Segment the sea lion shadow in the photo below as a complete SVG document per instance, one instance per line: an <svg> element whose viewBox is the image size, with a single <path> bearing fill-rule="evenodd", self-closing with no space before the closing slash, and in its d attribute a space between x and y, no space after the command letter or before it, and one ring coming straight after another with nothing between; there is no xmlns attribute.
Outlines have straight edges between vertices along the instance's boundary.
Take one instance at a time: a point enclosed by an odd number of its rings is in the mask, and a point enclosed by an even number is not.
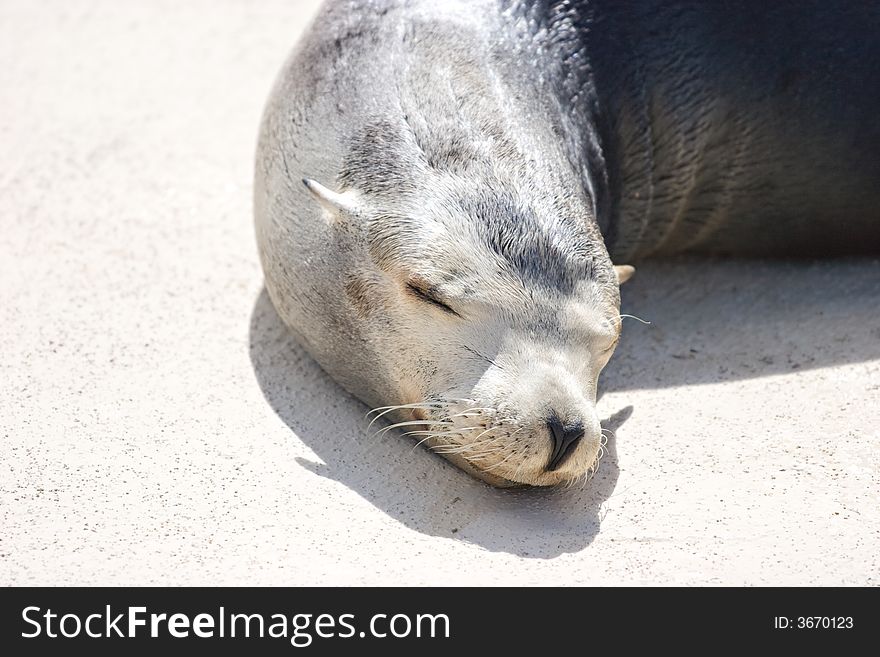
<svg viewBox="0 0 880 657"><path fill-rule="evenodd" d="M613 433L632 414L632 407L625 407L603 422L603 427L612 431L594 478L582 486L554 489L495 489L469 476L430 451L415 447L415 442L392 431L375 437L375 427L368 428L367 407L343 390L310 358L281 321L264 289L254 304L250 325L250 356L257 381L268 404L299 439L321 460L295 459L303 468L301 476L316 474L341 483L407 527L425 534L469 542L491 551L501 551L529 558L551 558L585 548L596 536L600 527L603 503L612 494L618 478L616 442Z"/></svg>
<svg viewBox="0 0 880 657"><path fill-rule="evenodd" d="M880 324L877 311L880 306L880 259L858 258L816 261L802 260L745 260L681 258L639 264L634 279L622 288L622 312L651 322L647 324L625 317L622 339L600 382L604 391L670 388L787 374L822 367L880 359Z"/></svg>

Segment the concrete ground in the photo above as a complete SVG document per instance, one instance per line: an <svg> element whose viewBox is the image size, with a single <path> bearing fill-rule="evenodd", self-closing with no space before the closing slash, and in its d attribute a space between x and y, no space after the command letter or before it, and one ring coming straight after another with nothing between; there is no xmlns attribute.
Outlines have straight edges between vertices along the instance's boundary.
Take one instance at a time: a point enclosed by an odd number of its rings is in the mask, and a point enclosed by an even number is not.
<svg viewBox="0 0 880 657"><path fill-rule="evenodd" d="M399 436L370 439L362 406L343 392L291 341L264 295L251 226L252 156L259 114L275 74L315 5L288 0L159 2L1 0L0 22L0 584L878 584L880 543L880 261L872 260L790 264L686 261L644 265L624 291L624 310L652 321L648 326L628 319L623 342L602 380L601 412L618 437L586 490L513 492L492 490Z"/></svg>

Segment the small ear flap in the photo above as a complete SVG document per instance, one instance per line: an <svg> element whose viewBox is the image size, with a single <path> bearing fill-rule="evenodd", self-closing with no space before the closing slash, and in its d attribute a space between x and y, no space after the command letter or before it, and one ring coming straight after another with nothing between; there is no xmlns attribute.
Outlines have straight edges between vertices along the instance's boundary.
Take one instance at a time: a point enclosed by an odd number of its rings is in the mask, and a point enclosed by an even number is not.
<svg viewBox="0 0 880 657"><path fill-rule="evenodd" d="M616 265L614 267L617 277L618 281L618 285L621 285L631 278L635 271L634 267L630 265Z"/></svg>
<svg viewBox="0 0 880 657"><path fill-rule="evenodd" d="M347 193L338 193L331 190L312 179L307 178L303 178L302 182L312 195L317 199L324 209L337 216L343 213L351 213L355 211L355 204L351 194Z"/></svg>

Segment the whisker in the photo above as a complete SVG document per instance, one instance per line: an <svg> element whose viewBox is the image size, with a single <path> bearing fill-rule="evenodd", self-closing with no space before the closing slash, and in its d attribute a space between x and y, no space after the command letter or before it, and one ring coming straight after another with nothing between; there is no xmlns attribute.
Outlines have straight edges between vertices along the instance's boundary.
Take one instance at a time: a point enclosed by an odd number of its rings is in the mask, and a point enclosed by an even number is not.
<svg viewBox="0 0 880 657"><path fill-rule="evenodd" d="M437 445L437 451L442 451L442 453L460 453L475 452L479 451L486 454L493 453L500 450L500 447L494 450L480 449L482 447L489 447L494 440L480 442L478 443L471 443L460 445Z"/></svg>
<svg viewBox="0 0 880 657"><path fill-rule="evenodd" d="M478 437L466 443L448 443L447 446L462 449L476 448L480 446L487 446L498 441L499 437L493 438L488 438L483 440L479 440ZM453 436L458 435L454 432L449 433ZM465 436L459 436L463 438Z"/></svg>
<svg viewBox="0 0 880 657"><path fill-rule="evenodd" d="M521 460L520 465L519 465L514 473L513 477L511 479L518 482L518 478L522 469L525 464L525 460Z"/></svg>
<svg viewBox="0 0 880 657"><path fill-rule="evenodd" d="M368 411L365 415L368 416L375 412L379 411L399 409L417 408L441 407L449 404L439 401L429 402L428 400L423 402L415 402L415 403L376 407Z"/></svg>
<svg viewBox="0 0 880 657"><path fill-rule="evenodd" d="M588 484L591 479L591 477L588 470L585 474L580 477L581 481L581 490L585 490Z"/></svg>
<svg viewBox="0 0 880 657"><path fill-rule="evenodd" d="M487 471L491 471L496 469L501 466L514 456L515 453L511 453L504 459L498 463L486 469Z"/></svg>
<svg viewBox="0 0 880 657"><path fill-rule="evenodd" d="M369 429L376 421L387 414L396 410L417 409L422 409L429 410L435 408L443 408L435 404L407 404L405 405L399 405L387 407L379 407L368 412L364 417L368 417L372 413L381 410L382 412L377 415L372 419L367 428Z"/></svg>
<svg viewBox="0 0 880 657"><path fill-rule="evenodd" d="M454 415L450 416L451 418L460 417L469 417L480 416L484 413L475 413L472 411L485 411L494 412L496 409L481 407L474 407L461 412Z"/></svg>
<svg viewBox="0 0 880 657"><path fill-rule="evenodd" d="M405 436L414 435L412 436L423 435L427 433L440 436L443 435L457 435L464 431L470 431L482 429L482 427L462 427L460 428L455 428L444 432L424 431L409 431L404 433Z"/></svg>
<svg viewBox="0 0 880 657"><path fill-rule="evenodd" d="M372 436L373 437L383 434L393 429L405 426L420 425L451 425L454 423L449 422L437 421L433 422L421 420L414 420L412 421L408 421L396 423L383 428L373 433Z"/></svg>
<svg viewBox="0 0 880 657"><path fill-rule="evenodd" d="M416 443L413 447L411 451L415 451L415 449L416 449L425 442L429 440L434 436L430 435L429 435L424 438Z"/></svg>
<svg viewBox="0 0 880 657"><path fill-rule="evenodd" d="M490 427L486 429L481 433L474 438L474 442L475 441L479 440L482 436L494 430L497 427ZM493 440L497 440L499 438L497 438Z"/></svg>

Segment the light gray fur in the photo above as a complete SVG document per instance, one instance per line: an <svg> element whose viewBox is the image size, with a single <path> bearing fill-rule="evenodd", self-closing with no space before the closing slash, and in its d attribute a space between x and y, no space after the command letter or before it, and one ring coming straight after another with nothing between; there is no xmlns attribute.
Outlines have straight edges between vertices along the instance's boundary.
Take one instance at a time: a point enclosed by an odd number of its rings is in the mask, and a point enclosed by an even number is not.
<svg viewBox="0 0 880 657"><path fill-rule="evenodd" d="M447 404L424 410L429 421L456 423L434 425L429 444L493 483L555 484L581 477L595 464L601 439L594 408L596 380L619 330L617 278L595 221L595 208L582 183L583 171L566 154L560 137L566 117L546 89L542 71L516 52L524 47L483 3L388 2L327 3L285 66L268 101L259 138L255 186L256 230L268 292L280 315L326 372L372 407L448 400ZM552 475L541 471L551 449L545 424L548 411L585 421L588 435L569 466ZM405 286L413 276L451 301L460 317L413 297ZM346 203L321 205L300 180L310 178L342 196ZM480 426L494 442L468 446ZM419 417L397 410L388 416L404 422ZM458 420L450 415L478 407ZM450 437L450 426L463 429Z"/></svg>

